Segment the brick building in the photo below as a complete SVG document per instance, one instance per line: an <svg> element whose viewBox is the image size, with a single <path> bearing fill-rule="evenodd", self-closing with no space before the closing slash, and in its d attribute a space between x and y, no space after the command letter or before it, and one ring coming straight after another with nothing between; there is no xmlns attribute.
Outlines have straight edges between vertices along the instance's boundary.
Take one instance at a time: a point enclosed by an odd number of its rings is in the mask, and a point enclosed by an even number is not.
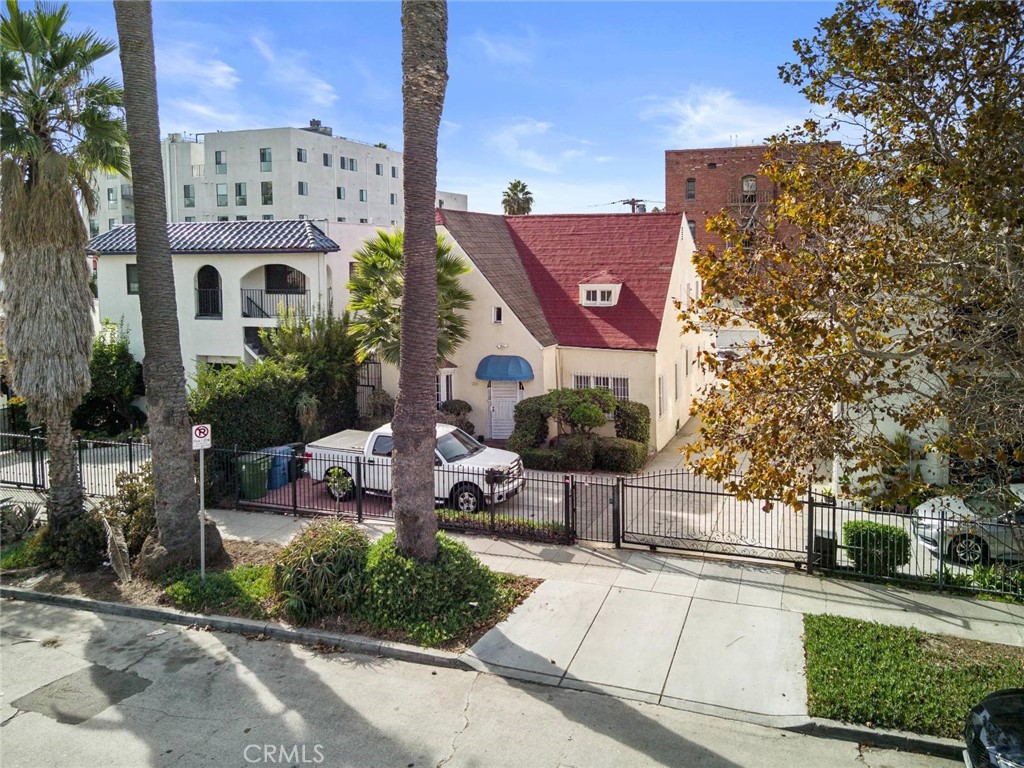
<svg viewBox="0 0 1024 768"><path fill-rule="evenodd" d="M706 232L705 221L724 209L728 209L743 222L758 216L777 194L777 186L757 171L764 160L765 145L677 150L667 150L665 163L666 183L666 211L685 213L698 248L722 244L721 238Z"/></svg>

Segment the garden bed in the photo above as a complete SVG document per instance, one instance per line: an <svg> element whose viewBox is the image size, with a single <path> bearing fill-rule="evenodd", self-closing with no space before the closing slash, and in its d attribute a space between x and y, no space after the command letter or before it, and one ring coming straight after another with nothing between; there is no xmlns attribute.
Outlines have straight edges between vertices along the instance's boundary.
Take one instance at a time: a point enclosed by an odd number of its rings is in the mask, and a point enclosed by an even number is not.
<svg viewBox="0 0 1024 768"><path fill-rule="evenodd" d="M926 633L916 629L891 626L830 615L804 615L804 641L809 712L811 716L949 738L960 738L966 713L986 694L998 689L1024 685L1024 648Z"/></svg>

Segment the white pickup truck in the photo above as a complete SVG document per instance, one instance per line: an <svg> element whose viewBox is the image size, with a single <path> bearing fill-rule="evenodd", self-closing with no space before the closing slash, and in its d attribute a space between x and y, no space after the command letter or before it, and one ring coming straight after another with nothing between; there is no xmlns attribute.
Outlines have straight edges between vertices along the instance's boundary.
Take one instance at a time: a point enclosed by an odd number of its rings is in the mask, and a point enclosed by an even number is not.
<svg viewBox="0 0 1024 768"><path fill-rule="evenodd" d="M460 511L472 513L482 510L486 504L505 501L520 492L525 483L522 463L519 454L485 446L457 427L437 423L435 455L435 497L438 503L447 504ZM391 424L387 424L372 432L348 430L324 437L306 446L305 457L306 469L315 482L325 482L329 494L337 500L346 501L354 497L357 478L365 492L386 495L391 495L393 438Z"/></svg>

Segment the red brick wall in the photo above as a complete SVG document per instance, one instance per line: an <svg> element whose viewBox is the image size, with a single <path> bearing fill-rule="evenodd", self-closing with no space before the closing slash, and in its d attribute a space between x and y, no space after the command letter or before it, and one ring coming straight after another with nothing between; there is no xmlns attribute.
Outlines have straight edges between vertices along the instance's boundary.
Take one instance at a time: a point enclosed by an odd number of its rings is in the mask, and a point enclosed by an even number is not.
<svg viewBox="0 0 1024 768"><path fill-rule="evenodd" d="M696 223L696 241L698 248L713 244L719 247L723 244L720 238L705 231L705 220L729 206L730 194L739 195L743 176L757 176L757 191L762 194L767 192L774 197L775 186L757 171L762 162L766 146L755 146L682 150L667 150L665 163L666 175L666 210L670 212L684 212L688 221ZM686 181L689 177L696 180L696 194L693 200L686 200Z"/></svg>

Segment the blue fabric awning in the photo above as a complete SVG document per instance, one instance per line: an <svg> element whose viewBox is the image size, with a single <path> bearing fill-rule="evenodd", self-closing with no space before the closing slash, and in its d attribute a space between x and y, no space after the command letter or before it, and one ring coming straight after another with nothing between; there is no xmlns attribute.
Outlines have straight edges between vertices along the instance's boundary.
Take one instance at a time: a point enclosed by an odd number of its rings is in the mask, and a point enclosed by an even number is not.
<svg viewBox="0 0 1024 768"><path fill-rule="evenodd" d="M483 358L478 365L476 372L476 379L490 381L529 381L535 377L530 363L521 357L505 355L491 355Z"/></svg>

